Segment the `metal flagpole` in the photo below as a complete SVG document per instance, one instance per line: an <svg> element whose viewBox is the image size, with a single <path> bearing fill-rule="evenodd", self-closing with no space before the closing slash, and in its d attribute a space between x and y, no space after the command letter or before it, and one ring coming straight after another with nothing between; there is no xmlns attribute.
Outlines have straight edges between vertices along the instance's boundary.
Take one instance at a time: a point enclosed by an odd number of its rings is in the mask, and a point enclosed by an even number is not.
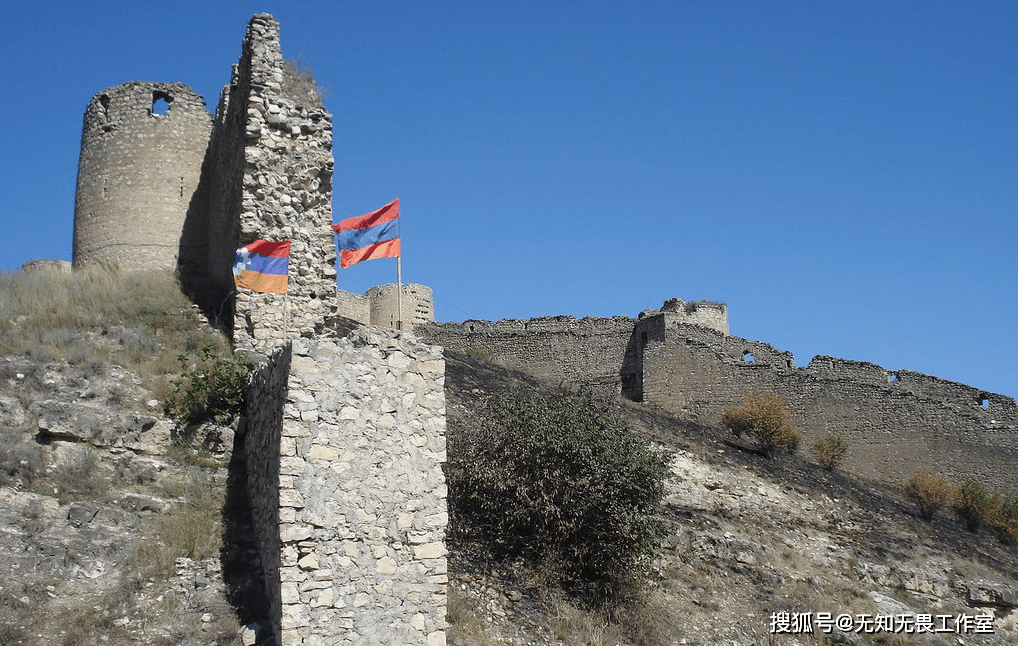
<svg viewBox="0 0 1018 646"><path fill-rule="evenodd" d="M398 311L398 316L397 329L401 330L403 329L402 324L403 321L402 316L402 294L401 271L401 253L397 258L397 285L398 291L397 295Z"/></svg>

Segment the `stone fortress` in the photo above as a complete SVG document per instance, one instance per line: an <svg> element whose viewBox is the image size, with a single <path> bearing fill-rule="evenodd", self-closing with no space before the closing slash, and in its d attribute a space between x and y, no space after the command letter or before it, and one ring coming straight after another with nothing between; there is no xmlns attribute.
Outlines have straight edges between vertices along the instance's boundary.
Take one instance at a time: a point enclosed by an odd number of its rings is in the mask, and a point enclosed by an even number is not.
<svg viewBox="0 0 1018 646"><path fill-rule="evenodd" d="M848 440L851 450L842 468L869 480L900 487L919 468L938 472L959 482L969 476L986 485L1018 495L1018 406L1013 398L908 370L887 370L874 364L825 356L814 357L806 367L796 367L793 355L762 342L730 336L726 304L670 299L660 309L644 311L635 319L623 317L577 319L566 316L492 322L432 323L419 330L423 337L452 351L480 350L499 363L524 369L552 382L564 382L601 389L705 425L717 425L725 406L737 405L750 390L778 394L787 400L793 421L803 433L805 447L813 437L836 433Z"/></svg>
<svg viewBox="0 0 1018 646"><path fill-rule="evenodd" d="M337 290L332 221L332 118L320 103L312 85L284 69L275 22L251 22L247 46L213 117L209 113L204 99L182 83L131 82L97 93L85 110L75 203L73 267L109 262L127 270L156 268L178 270L185 290L226 329L233 330L237 347L263 350L284 336L297 337L321 332L323 322L335 315L364 324L398 326L396 284L376 286L363 295ZM231 266L236 249L258 238L291 241L291 272L287 297L235 292ZM432 291L424 285L406 284L403 288L404 330L434 319Z"/></svg>
<svg viewBox="0 0 1018 646"><path fill-rule="evenodd" d="M280 646L336 644L444 644L447 573L444 538L446 525L444 360L441 349L390 328L398 327L397 285L375 286L364 296L337 289L336 254L332 224L332 120L311 84L283 63L277 20L263 13L250 19L240 58L212 116L203 98L181 83L132 82L104 90L94 97L85 111L75 207L73 266L111 263L125 270L162 269L177 271L184 289L213 321L230 335L235 349L258 354L262 360L252 377L243 437L247 484L274 636ZM287 294L264 294L235 289L232 268L237 248L257 239L291 241ZM402 291L403 329L434 320L431 291L427 286L405 284ZM41 270L49 265L36 262L25 270Z"/></svg>
<svg viewBox="0 0 1018 646"><path fill-rule="evenodd" d="M444 358L441 350L482 350L495 361L550 380L594 387L705 424L716 424L725 406L738 403L751 388L784 396L805 438L839 432L852 446L845 469L867 479L897 485L921 467L958 479L968 476L1017 494L1018 410L1014 399L914 372L820 356L797 368L792 355L763 343L730 336L725 304L671 300L636 317L572 318L435 323L430 287L403 285L404 333L395 331L396 285L376 286L363 295L338 290L332 222L332 118L317 98L287 72L281 54L278 22L263 13L250 20L239 58L213 117L201 97L180 83L132 82L97 93L85 112L75 208L74 267L111 262L125 269L174 268L185 290L232 338L235 347L264 357L253 376L244 444L248 463L248 484L276 638L283 646L366 643L445 644L446 558ZM262 294L234 289L232 265L236 249L256 239L291 240L288 295Z"/></svg>

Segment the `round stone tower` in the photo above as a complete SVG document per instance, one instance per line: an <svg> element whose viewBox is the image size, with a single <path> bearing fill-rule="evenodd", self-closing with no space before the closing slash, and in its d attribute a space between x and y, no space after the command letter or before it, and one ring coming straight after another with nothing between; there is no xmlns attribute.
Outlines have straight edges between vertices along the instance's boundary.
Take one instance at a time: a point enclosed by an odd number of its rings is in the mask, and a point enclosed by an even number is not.
<svg viewBox="0 0 1018 646"><path fill-rule="evenodd" d="M402 298L403 330L412 332L416 325L434 321L433 290L421 284L402 284ZM399 319L398 287L395 282L372 287L367 290L366 295L370 302L370 324L381 325L395 328Z"/></svg>
<svg viewBox="0 0 1018 646"><path fill-rule="evenodd" d="M111 260L123 269L175 268L182 227L189 208L204 211L203 205L192 204L211 130L212 118L202 97L182 83L131 82L97 93L85 111L76 191L73 252L73 263L76 268Z"/></svg>

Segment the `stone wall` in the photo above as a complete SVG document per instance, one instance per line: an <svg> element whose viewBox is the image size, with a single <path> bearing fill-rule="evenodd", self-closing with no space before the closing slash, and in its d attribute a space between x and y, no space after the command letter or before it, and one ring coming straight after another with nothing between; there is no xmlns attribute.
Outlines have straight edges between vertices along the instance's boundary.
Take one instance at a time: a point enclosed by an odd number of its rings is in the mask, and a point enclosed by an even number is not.
<svg viewBox="0 0 1018 646"><path fill-rule="evenodd" d="M93 97L84 114L75 201L73 260L75 268L107 261L126 269L175 269L183 225L197 187L211 127L211 117L201 96L181 83L132 82L104 90Z"/></svg>
<svg viewBox="0 0 1018 646"><path fill-rule="evenodd" d="M718 425L724 407L739 403L750 389L778 394L788 400L794 423L804 432L803 456L808 455L808 443L814 436L838 433L847 439L852 448L844 468L866 478L898 485L920 468L935 470L958 481L968 475L992 486L1018 492L1018 408L1012 398L906 370L890 371L871 363L816 356L807 368L797 368L792 353L779 350L765 343L729 336L726 306L718 303L689 303L671 298L659 310L646 310L637 319L550 317L527 320L475 321L430 324L418 329L428 340L460 353L475 350L504 365L519 368L548 381L594 386L705 424Z"/></svg>
<svg viewBox="0 0 1018 646"><path fill-rule="evenodd" d="M332 119L306 81L283 63L277 21L268 14L257 14L250 20L239 61L220 102L204 167L200 194L209 207L190 218L180 240L183 280L188 291L233 331L234 347L266 353L284 339L312 336L322 331L325 319L337 313L334 235L332 231ZM234 287L232 266L237 248L258 239L291 242L288 294L259 294Z"/></svg>
<svg viewBox="0 0 1018 646"><path fill-rule="evenodd" d="M396 282L370 287L365 293L370 303L370 324L398 328L400 305L402 309L402 329L412 333L418 325L434 322L433 294L431 288L420 284L406 283L402 285L402 303L400 304L398 298L400 291Z"/></svg>
<svg viewBox="0 0 1018 646"><path fill-rule="evenodd" d="M507 366L522 369L551 382L567 381L572 383L604 389L617 393L621 388L620 369L636 320L625 317L575 319L569 315L525 320L508 319L495 322L469 320L462 323L435 323L418 326L416 331L429 341L459 352L478 350L490 356L493 361Z"/></svg>
<svg viewBox="0 0 1018 646"><path fill-rule="evenodd" d="M363 327L342 339L293 340L287 383L282 382L290 349L279 350L257 376L251 397L264 399L248 421L249 487L257 524L270 529L261 539L266 560L267 585L282 646L340 644L417 644L436 646L445 643L446 566L444 536L448 517L443 467L445 457L444 363L440 348L420 343L415 337L376 327ZM278 523L272 526L272 510L278 510ZM279 413L280 391L285 401Z"/></svg>
<svg viewBox="0 0 1018 646"><path fill-rule="evenodd" d="M343 290L337 290L337 305L338 313L347 318L366 325L371 324L371 302L366 296Z"/></svg>
<svg viewBox="0 0 1018 646"><path fill-rule="evenodd" d="M666 321L665 315L643 318L634 331L634 349L641 365L642 391L635 398L706 424L717 424L725 406L738 404L751 389L780 395L787 400L795 425L804 432L803 455L807 455L810 438L833 433L842 435L852 448L843 468L866 478L899 485L919 468L937 471L957 481L972 476L984 484L1018 493L1018 408L1011 398L911 371L890 371L871 363L817 356L804 368L796 368L792 354L776 350L767 344L729 336L701 327Z"/></svg>

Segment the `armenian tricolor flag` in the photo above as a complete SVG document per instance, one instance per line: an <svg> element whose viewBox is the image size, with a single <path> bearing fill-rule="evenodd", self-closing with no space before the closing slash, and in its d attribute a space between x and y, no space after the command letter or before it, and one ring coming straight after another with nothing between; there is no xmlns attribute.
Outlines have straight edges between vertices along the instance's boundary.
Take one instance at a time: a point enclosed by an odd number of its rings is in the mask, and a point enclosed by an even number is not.
<svg viewBox="0 0 1018 646"><path fill-rule="evenodd" d="M397 199L375 211L361 216L349 218L330 226L339 235L337 244L340 251L340 267L345 268L364 260L379 258L400 256L399 211L399 200Z"/></svg>
<svg viewBox="0 0 1018 646"><path fill-rule="evenodd" d="M275 242L263 240L257 240L238 249L233 269L236 286L259 292L286 294L288 282L288 266L290 247L290 241Z"/></svg>

